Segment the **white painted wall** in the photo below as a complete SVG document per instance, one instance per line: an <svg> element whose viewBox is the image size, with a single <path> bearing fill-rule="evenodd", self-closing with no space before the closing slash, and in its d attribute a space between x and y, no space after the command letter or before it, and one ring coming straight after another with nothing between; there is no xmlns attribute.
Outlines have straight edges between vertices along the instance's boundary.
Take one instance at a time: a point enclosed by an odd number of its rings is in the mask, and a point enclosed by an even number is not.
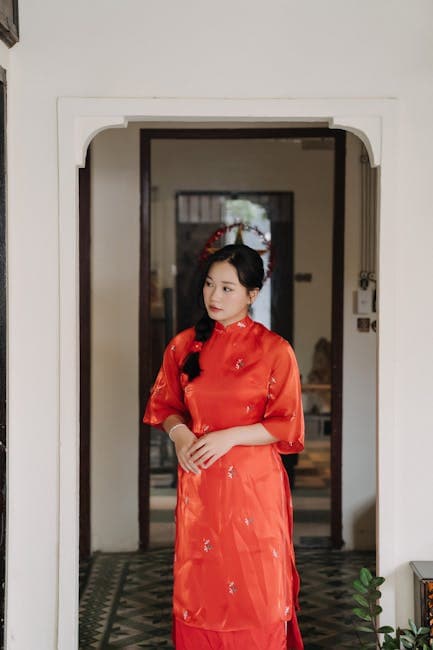
<svg viewBox="0 0 433 650"><path fill-rule="evenodd" d="M358 287L359 273L361 269L360 258L361 218L361 143L354 135L347 134L346 173L345 274L344 303L343 364L342 510L343 536L346 549L374 549L376 530L375 522L376 512L376 419L377 363L376 359L377 335L372 331L364 333L357 331L357 315L354 311L354 292ZM377 314L367 314L372 320L377 319Z"/></svg>
<svg viewBox="0 0 433 650"><path fill-rule="evenodd" d="M91 212L92 216L91 247L92 262L91 271L91 324L91 529L93 550L121 551L138 549L138 429L139 425L138 380L139 210L139 165L137 133L129 129L125 131L107 131L96 138L92 150Z"/></svg>
<svg viewBox="0 0 433 650"><path fill-rule="evenodd" d="M59 557L59 454L59 385L59 327L69 328L59 317L64 277L59 278L59 202L58 183L57 100L58 96L216 98L213 105L223 114L218 98L236 97L246 107L267 108L270 98L399 98L399 155L382 170L384 183L396 180L394 197L387 196L383 208L395 210L394 231L386 224L387 241L382 242L382 274L388 291L382 302L388 309L380 342L384 352L379 356L388 375L382 376L379 410L388 429L379 431L379 450L388 461L381 479L381 497L393 505L390 511L381 511L382 565L396 596L396 607L388 599L387 614L402 625L412 612L412 585L408 563L411 559L432 559L433 531L428 526L429 460L433 455L430 410L433 366L431 280L433 270L431 200L433 126L431 121L433 57L431 34L433 7L429 0L388 2L332 0L326 3L289 1L204 3L196 0L175 4L162 0L128 0L122 3L47 0L43 3L20 0L21 42L10 51L8 68L9 258L8 331L9 375L9 490L7 636L7 650L52 649L57 648ZM196 99L179 102L194 114ZM59 648L71 647L71 634L63 638ZM75 593L71 585L62 585L61 594ZM240 25L246 25L248 37L240 39ZM391 130L383 134L389 150ZM395 279L395 294L391 290L391 278Z"/></svg>

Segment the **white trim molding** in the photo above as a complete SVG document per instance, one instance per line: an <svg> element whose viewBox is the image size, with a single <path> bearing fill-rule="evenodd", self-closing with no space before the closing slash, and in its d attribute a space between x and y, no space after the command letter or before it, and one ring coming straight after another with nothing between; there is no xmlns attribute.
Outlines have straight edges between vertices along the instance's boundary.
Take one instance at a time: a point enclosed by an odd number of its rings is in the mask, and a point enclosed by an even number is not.
<svg viewBox="0 0 433 650"><path fill-rule="evenodd" d="M366 146L372 166L380 166L379 216L378 237L379 246L378 337L377 483L378 491L377 515L378 523L377 553L379 572L387 578L382 597L384 617L391 621L395 618L394 557L395 510L394 497L394 407L395 391L393 383L395 356L394 233L395 211L399 208L395 199L395 188L398 184L396 159L398 151L398 100L390 98L179 98L86 98L62 97L58 100L59 211L59 353L60 373L59 396L59 535L58 650L78 650L79 508L79 267L78 244L78 167L84 166L87 147L97 133L108 128L123 128L131 121L192 123L203 128L207 122L232 123L267 123L322 122L331 128L341 128L356 134Z"/></svg>

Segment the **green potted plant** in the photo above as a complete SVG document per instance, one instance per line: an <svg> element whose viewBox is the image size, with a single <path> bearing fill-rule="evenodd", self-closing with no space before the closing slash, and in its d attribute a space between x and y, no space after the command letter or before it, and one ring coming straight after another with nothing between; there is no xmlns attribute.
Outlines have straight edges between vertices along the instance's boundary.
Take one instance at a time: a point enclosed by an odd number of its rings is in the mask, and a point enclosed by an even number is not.
<svg viewBox="0 0 433 650"><path fill-rule="evenodd" d="M399 627L395 630L390 626L379 626L377 621L378 615L383 611L379 603L382 594L379 588L385 581L383 577L373 576L369 570L365 567L360 570L359 578L352 583L355 590L353 597L358 605L351 611L364 622L355 627L358 634L359 646L367 648L378 648L382 650L396 650L407 649L430 650L433 646L433 641L430 637L430 630L426 627L417 628L413 621L409 619L409 628L403 629Z"/></svg>

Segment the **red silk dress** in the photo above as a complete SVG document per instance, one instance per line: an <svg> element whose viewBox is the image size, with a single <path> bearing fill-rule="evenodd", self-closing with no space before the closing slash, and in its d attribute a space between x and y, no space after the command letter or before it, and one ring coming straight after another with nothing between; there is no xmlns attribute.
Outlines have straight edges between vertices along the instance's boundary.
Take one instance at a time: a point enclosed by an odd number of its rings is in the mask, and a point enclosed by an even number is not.
<svg viewBox="0 0 433 650"><path fill-rule="evenodd" d="M303 449L304 430L299 371L294 353L288 342L248 316L226 327L217 322L209 340L204 343L200 355L201 374L191 382L180 369L193 344L195 332L193 327L180 332L168 344L142 420L160 429L167 416L175 414L181 416L197 437L212 432L242 425L261 423L278 442L262 445L237 445L200 474L185 471L178 465L178 485L175 515L176 527L173 600L173 640L176 650L303 650L303 645L295 613L298 608L299 577L296 569L292 539L292 500L287 476L279 453L297 453Z"/></svg>

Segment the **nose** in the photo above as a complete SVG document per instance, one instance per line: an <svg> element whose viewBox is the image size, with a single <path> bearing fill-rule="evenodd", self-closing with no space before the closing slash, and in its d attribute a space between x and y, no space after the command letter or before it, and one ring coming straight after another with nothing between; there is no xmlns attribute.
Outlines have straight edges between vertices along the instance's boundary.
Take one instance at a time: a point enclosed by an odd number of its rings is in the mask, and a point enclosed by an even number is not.
<svg viewBox="0 0 433 650"><path fill-rule="evenodd" d="M211 300L216 299L214 300L218 300L220 299L222 294L220 290L217 286L213 286L215 287L211 287L210 296Z"/></svg>

